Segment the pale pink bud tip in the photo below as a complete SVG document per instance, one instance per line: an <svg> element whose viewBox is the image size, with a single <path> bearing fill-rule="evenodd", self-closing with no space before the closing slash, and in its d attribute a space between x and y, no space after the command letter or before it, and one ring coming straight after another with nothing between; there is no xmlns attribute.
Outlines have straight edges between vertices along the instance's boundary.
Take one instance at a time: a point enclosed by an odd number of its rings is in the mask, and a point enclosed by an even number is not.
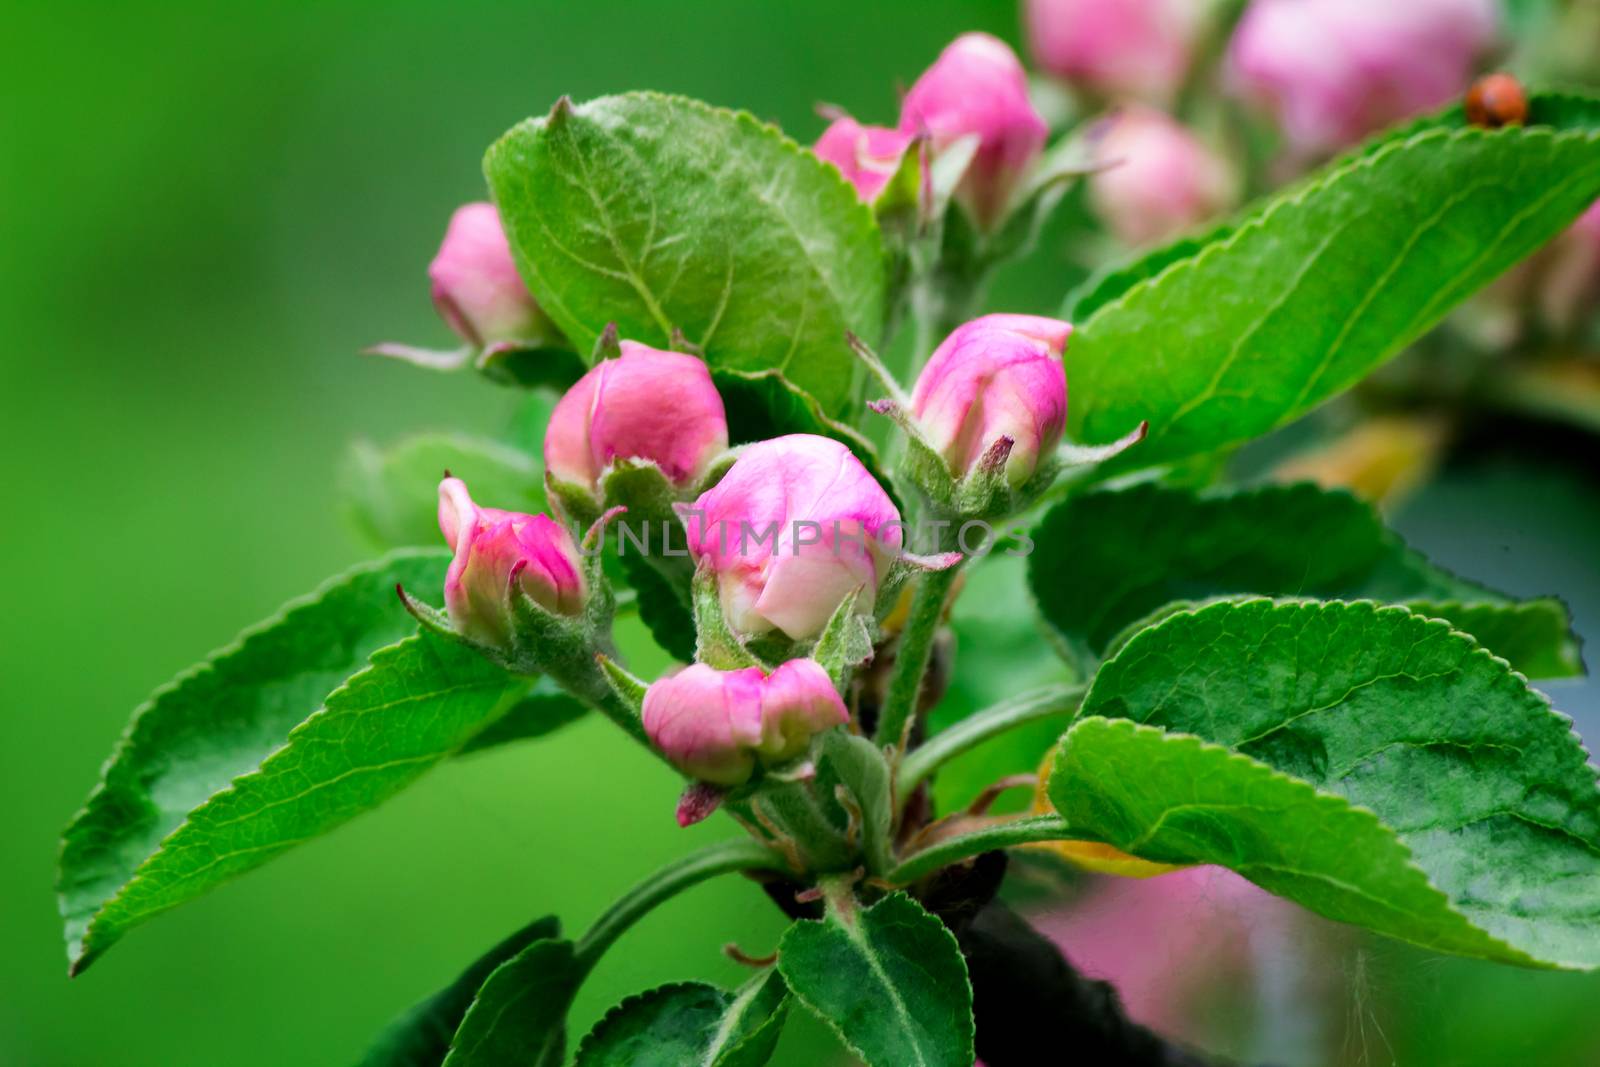
<svg viewBox="0 0 1600 1067"><path fill-rule="evenodd" d="M476 506L462 480L448 476L439 485L439 520L441 531L454 556L447 573L444 595L451 621L461 633L481 643L503 647L509 642L513 624L513 595L525 595L545 609L556 614L575 615L581 612L587 595L580 558L570 533L562 526L545 515L529 515Z"/></svg>
<svg viewBox="0 0 1600 1067"><path fill-rule="evenodd" d="M935 152L968 135L978 137L977 152L957 194L981 226L992 226L1001 216L1018 181L1042 151L1049 130L1029 101L1026 73L1010 48L998 39L983 33L968 33L956 39L917 81L904 99L899 127L905 133L930 135Z"/></svg>
<svg viewBox="0 0 1600 1067"><path fill-rule="evenodd" d="M1228 56L1231 78L1242 91L1271 109L1289 140L1301 153L1327 152L1353 142L1390 123L1438 107L1466 90L1476 62L1498 35L1497 0L1253 0L1236 30Z"/></svg>
<svg viewBox="0 0 1600 1067"><path fill-rule="evenodd" d="M549 335L553 330L520 277L496 208L489 202L471 202L455 210L442 243L429 268L434 304L450 328L469 344L481 348L504 342L533 342Z"/></svg>
<svg viewBox="0 0 1600 1067"><path fill-rule="evenodd" d="M813 147L814 154L823 161L834 164L842 174L855 188L860 199L865 202L873 201L900 165L901 158L913 139L913 135L891 128L862 125L848 116L841 116L832 122Z"/></svg>
<svg viewBox="0 0 1600 1067"><path fill-rule="evenodd" d="M725 619L738 632L752 634L778 629L796 640L816 636L846 597L859 589L859 608L869 609L880 583L903 541L899 512L881 486L843 443L819 436L798 433L747 446L722 480L682 512L693 556L716 572Z"/></svg>
<svg viewBox="0 0 1600 1067"><path fill-rule="evenodd" d="M654 462L674 485L684 486L700 479L715 458L729 447L725 408L703 360L682 353L659 350L624 339L619 358L602 360L571 387L555 406L545 435L544 452L547 471L557 480L594 489L602 473L617 459L640 459Z"/></svg>
<svg viewBox="0 0 1600 1067"><path fill-rule="evenodd" d="M1015 487L1026 481L1037 468L1041 457L1056 449L1064 429L1067 405L1067 386L1062 358L1072 326L1063 321L1034 316L997 314L980 317L957 328L935 351L913 387L912 411L929 442L944 456L954 474L961 478L990 457L1003 465L1007 482Z"/></svg>
<svg viewBox="0 0 1600 1067"><path fill-rule="evenodd" d="M758 761L771 766L795 759L807 752L813 735L848 721L848 712L824 669L810 659L785 662L768 677L757 667L722 672L697 663L653 683L646 692L642 711L643 725L653 744L678 768L704 783L724 787L739 785L750 777ZM696 815L705 805L705 797L690 790L679 803L679 818Z"/></svg>
<svg viewBox="0 0 1600 1067"><path fill-rule="evenodd" d="M1025 14L1031 49L1040 66L1052 74L1105 96L1127 96L1162 104L1176 93L1189 69L1192 47L1201 25L1204 5L1192 0L1027 0Z"/></svg>
<svg viewBox="0 0 1600 1067"><path fill-rule="evenodd" d="M1110 230L1128 245L1141 245L1167 240L1209 219L1230 205L1235 193L1235 179L1229 165L1186 128L1159 110L1132 106L1112 117L1102 128L1096 142L1096 160L1106 167L1090 178L1089 193L1092 206Z"/></svg>

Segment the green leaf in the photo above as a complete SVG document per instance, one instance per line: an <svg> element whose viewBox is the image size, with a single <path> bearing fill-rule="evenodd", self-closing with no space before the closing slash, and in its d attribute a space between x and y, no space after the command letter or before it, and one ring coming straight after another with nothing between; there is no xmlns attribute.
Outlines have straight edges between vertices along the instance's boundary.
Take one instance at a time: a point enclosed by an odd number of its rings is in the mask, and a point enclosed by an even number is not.
<svg viewBox="0 0 1600 1067"><path fill-rule="evenodd" d="M802 920L790 927L779 944L779 968L795 996L834 1030L869 1067L970 1067L974 1058L971 995L965 964L950 930L908 896L897 891L865 909L832 907L824 921Z"/></svg>
<svg viewBox="0 0 1600 1067"><path fill-rule="evenodd" d="M527 689L527 680L509 675L463 645L425 632L376 651L369 667L327 696L321 709L288 732L288 737L255 768L210 787L219 790L192 810L150 852L124 853L118 871L130 862L138 864L130 876L113 887L104 875L92 882L73 878L81 864L63 861L63 892L71 937L86 923L86 930L75 940L74 969L80 971L132 927L376 806L464 745ZM178 791L193 789L202 765L191 761ZM67 834L81 841L89 828L81 818ZM142 850L147 842L142 835L127 843Z"/></svg>
<svg viewBox="0 0 1600 1067"><path fill-rule="evenodd" d="M364 665L372 652L415 631L416 625L396 601L395 586L430 590L442 586L449 556L441 551L399 553L355 569L288 605L158 691L137 710L84 806L64 833L57 886L70 958L78 971L110 941L91 949L84 941L91 919L127 883L140 863L181 823L187 813L280 747L291 729L319 707L327 694Z"/></svg>
<svg viewBox="0 0 1600 1067"><path fill-rule="evenodd" d="M587 706L546 679L539 679L537 690L517 702L463 745L458 754L465 755L513 742L544 737L579 719L590 710Z"/></svg>
<svg viewBox="0 0 1600 1067"><path fill-rule="evenodd" d="M674 658L685 663L694 662L696 649L696 631L693 613L667 579L643 557L636 552L616 557L629 584L636 593L639 616L658 644Z"/></svg>
<svg viewBox="0 0 1600 1067"><path fill-rule="evenodd" d="M665 348L677 327L714 367L753 371L777 368L834 414L850 411L856 399L856 367L843 338L847 329L875 339L884 320L887 258L872 214L838 173L775 129L747 115L660 93L628 93L573 106L563 99L547 118L526 121L509 132L487 153L485 171L524 276L545 309L582 352L590 348L608 323L615 321L622 336Z"/></svg>
<svg viewBox="0 0 1600 1067"><path fill-rule="evenodd" d="M1051 799L1071 826L1156 863L1220 863L1316 911L1434 949L1515 962L1584 967L1600 966L1600 928L1593 923L1600 894L1600 789L1570 723L1501 661L1444 622L1369 603L1268 601L1223 602L1174 616L1134 637L1097 675L1082 714L1125 719L1195 735L1228 751L1125 726L1081 723L1070 732L1049 785Z"/></svg>
<svg viewBox="0 0 1600 1067"><path fill-rule="evenodd" d="M690 1063L704 1067L756 1067L769 1061L786 1013L787 988L775 970L758 975L734 995L702 983L674 983L627 999L607 1013L584 1040L577 1054L576 1067L681 1067Z"/></svg>
<svg viewBox="0 0 1600 1067"><path fill-rule="evenodd" d="M1093 492L1071 498L1051 510L1033 536L1039 548L1029 558L1029 584L1045 618L1063 640L1073 660L1086 672L1124 637L1158 620L1152 614L1213 597L1240 594L1367 598L1406 603L1419 613L1445 618L1529 675L1547 677L1582 674L1583 665L1565 606L1553 597L1518 602L1433 566L1385 527L1374 509L1350 494L1305 484L1206 493L1148 484L1123 490Z"/></svg>
<svg viewBox="0 0 1600 1067"><path fill-rule="evenodd" d="M562 1067L565 1047L565 1016L587 969L577 960L570 940L537 940L497 967L482 985L456 1032L442 1067Z"/></svg>
<svg viewBox="0 0 1600 1067"><path fill-rule="evenodd" d="M1081 321L1065 358L1073 393L1069 431L1080 444L1107 444L1148 418L1150 435L1120 465L1170 462L1254 438L1296 417L1350 386L1439 321L1446 312L1563 229L1600 194L1600 105L1560 98L1536 98L1533 125L1492 130L1455 127L1451 118L1428 121L1332 165L1311 180L1287 190L1199 248L1186 246L1123 273L1123 282L1097 287L1099 304L1080 300Z"/></svg>
<svg viewBox="0 0 1600 1067"><path fill-rule="evenodd" d="M360 1067L439 1067L448 1051L452 1038L480 988L494 970L535 941L559 937L560 926L556 917L548 916L534 921L496 945L466 969L450 985L414 1006L385 1028L362 1059Z"/></svg>
<svg viewBox="0 0 1600 1067"><path fill-rule="evenodd" d="M460 435L428 433L409 437L387 448L368 441L355 441L346 460L343 480L351 514L360 530L373 544L384 547L442 544L438 521L438 485L446 471L466 481L475 499L490 507L535 514L546 509L540 464L531 455L496 441Z"/></svg>
<svg viewBox="0 0 1600 1067"><path fill-rule="evenodd" d="M881 749L864 737L833 729L822 737L816 761L816 788L823 796L824 807L833 812L836 825L856 826L860 835L860 845L869 874L881 874L889 869L891 855L893 806L890 769Z"/></svg>

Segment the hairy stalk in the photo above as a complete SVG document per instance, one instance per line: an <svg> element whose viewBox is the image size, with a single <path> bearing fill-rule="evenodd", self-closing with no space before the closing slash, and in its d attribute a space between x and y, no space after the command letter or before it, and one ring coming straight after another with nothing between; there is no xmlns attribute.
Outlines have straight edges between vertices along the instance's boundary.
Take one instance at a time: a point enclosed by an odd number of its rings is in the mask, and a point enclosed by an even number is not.
<svg viewBox="0 0 1600 1067"><path fill-rule="evenodd" d="M1027 844L1082 837L1074 834L1060 815L1050 814L1016 818L989 825L971 832L948 838L911 855L888 873L887 881L896 885L908 885L942 868L989 851Z"/></svg>
<svg viewBox="0 0 1600 1067"><path fill-rule="evenodd" d="M888 688L875 733L876 743L903 748L910 726L948 594L961 568L959 563L943 570L926 572L919 578L901 638Z"/></svg>
<svg viewBox="0 0 1600 1067"><path fill-rule="evenodd" d="M750 839L735 839L713 845L668 864L628 891L598 918L576 945L576 957L582 973L586 973L604 953L626 930L656 907L684 890L718 875L747 870L760 870L793 874L778 854Z"/></svg>
<svg viewBox="0 0 1600 1067"><path fill-rule="evenodd" d="M906 755L896 775L897 805L901 807L917 786L947 761L1006 731L1033 721L1075 711L1087 690L1087 685L1057 683L1018 694L1010 699L973 714L934 736Z"/></svg>

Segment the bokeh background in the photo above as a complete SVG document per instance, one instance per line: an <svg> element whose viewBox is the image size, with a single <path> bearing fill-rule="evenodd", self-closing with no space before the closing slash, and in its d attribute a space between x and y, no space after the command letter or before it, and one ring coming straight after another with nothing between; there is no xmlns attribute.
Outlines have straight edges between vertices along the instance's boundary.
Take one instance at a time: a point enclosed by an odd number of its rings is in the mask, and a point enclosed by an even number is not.
<svg viewBox="0 0 1600 1067"><path fill-rule="evenodd" d="M434 427L496 432L510 419L513 397L468 375L436 377L355 354L376 339L449 343L428 302L423 271L454 205L481 196L480 153L502 130L557 98L649 86L747 108L809 142L822 128L812 105L824 99L877 122L893 118L895 96L958 31L983 28L1016 42L1019 16L1010 0L627 3L45 3L10 4L0 45L0 427L4 509L0 546L7 601L0 623L0 1063L31 1067L335 1064L352 1062L378 1027L516 925L551 911L579 930L618 892L662 862L729 830L719 819L685 832L671 822L678 780L599 722L444 767L388 805L139 931L82 978L68 982L52 887L56 842L133 709L154 686L328 575L369 555L342 508L338 473L350 442ZM1591 1017L1600 982L1439 959L1310 924L1252 942L1259 974L1247 1004L1210 1029L1234 1051L1303 1062L1439 1065L1600 1063ZM1600 634L1600 509L1592 441L1514 426L1485 428L1396 518L1402 532L1441 562L1516 592L1566 595L1584 632ZM758 892L727 879L678 899L637 928L584 989L572 1019L577 1033L620 996L675 978L737 979L720 945L769 952L782 922ZM1072 252L1051 240L996 288L1009 310L1051 311L1067 288ZM1600 701L1587 681L1545 687L1590 735L1600 737ZM791 1065L830 1062L829 1042L797 1016L782 1053ZM1286 973L1316 982L1316 996L1284 997ZM1173 951L1167 969L1199 967Z"/></svg>

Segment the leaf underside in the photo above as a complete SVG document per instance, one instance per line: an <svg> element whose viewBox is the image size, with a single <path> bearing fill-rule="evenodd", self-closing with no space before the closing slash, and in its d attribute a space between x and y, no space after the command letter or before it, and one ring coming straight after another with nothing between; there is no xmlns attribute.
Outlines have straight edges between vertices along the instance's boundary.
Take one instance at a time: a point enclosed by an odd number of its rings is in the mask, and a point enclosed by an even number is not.
<svg viewBox="0 0 1600 1067"><path fill-rule="evenodd" d="M491 439L444 433L422 433L383 448L367 441L356 441L347 457L343 479L352 517L366 538L379 547L432 546L442 543L437 514L437 487L446 470L467 482L476 499L503 510L537 514L546 508L540 464L532 455Z"/></svg>
<svg viewBox="0 0 1600 1067"><path fill-rule="evenodd" d="M1157 863L1220 863L1316 911L1434 949L1516 963L1580 967L1600 966L1600 798L1595 774L1569 723L1504 663L1444 622L1369 603L1278 601L1223 602L1175 615L1136 636L1099 672L1049 781L1051 799L1072 827Z"/></svg>
<svg viewBox="0 0 1600 1067"><path fill-rule="evenodd" d="M1344 390L1439 321L1447 311L1556 234L1600 195L1600 105L1566 98L1535 98L1535 125L1490 131L1463 127L1451 118L1420 123L1334 164L1205 239L1154 252L1146 268L1127 267L1075 304L1081 317L1065 361L1074 394L1068 433L1081 444L1106 444L1148 418L1148 438L1113 466L1150 465L1202 454L1267 433Z"/></svg>
<svg viewBox="0 0 1600 1067"><path fill-rule="evenodd" d="M480 988L494 970L535 941L559 937L559 923L552 915L537 920L503 940L465 970L448 986L414 1006L391 1023L377 1038L361 1061L360 1067L439 1067L448 1051L451 1041Z"/></svg>
<svg viewBox="0 0 1600 1067"><path fill-rule="evenodd" d="M786 137L750 116L679 97L643 92L605 97L574 107L564 101L547 117L517 125L489 150L484 168L522 272L541 304L582 352L589 349L608 323L615 321L622 337L666 348L676 327L714 368L754 371L778 369L835 415L848 412L856 402L856 364L844 340L848 329L875 341L883 325L887 271L885 251L873 217L838 172Z"/></svg>
<svg viewBox="0 0 1600 1067"><path fill-rule="evenodd" d="M565 1017L585 972L569 940L537 940L495 969L479 990L455 1034L442 1067L503 1067L511 1063L531 1067L562 1067L565 1050Z"/></svg>
<svg viewBox="0 0 1600 1067"><path fill-rule="evenodd" d="M1029 558L1029 584L1044 616L1084 670L1167 605L1237 594L1367 598L1404 603L1418 613L1444 618L1532 677L1560 677L1582 674L1583 664L1565 605L1552 596L1519 602L1435 567L1385 527L1372 507L1348 493L1305 484L1205 492L1147 484L1126 489L1082 494L1052 508L1032 537L1047 549Z"/></svg>

